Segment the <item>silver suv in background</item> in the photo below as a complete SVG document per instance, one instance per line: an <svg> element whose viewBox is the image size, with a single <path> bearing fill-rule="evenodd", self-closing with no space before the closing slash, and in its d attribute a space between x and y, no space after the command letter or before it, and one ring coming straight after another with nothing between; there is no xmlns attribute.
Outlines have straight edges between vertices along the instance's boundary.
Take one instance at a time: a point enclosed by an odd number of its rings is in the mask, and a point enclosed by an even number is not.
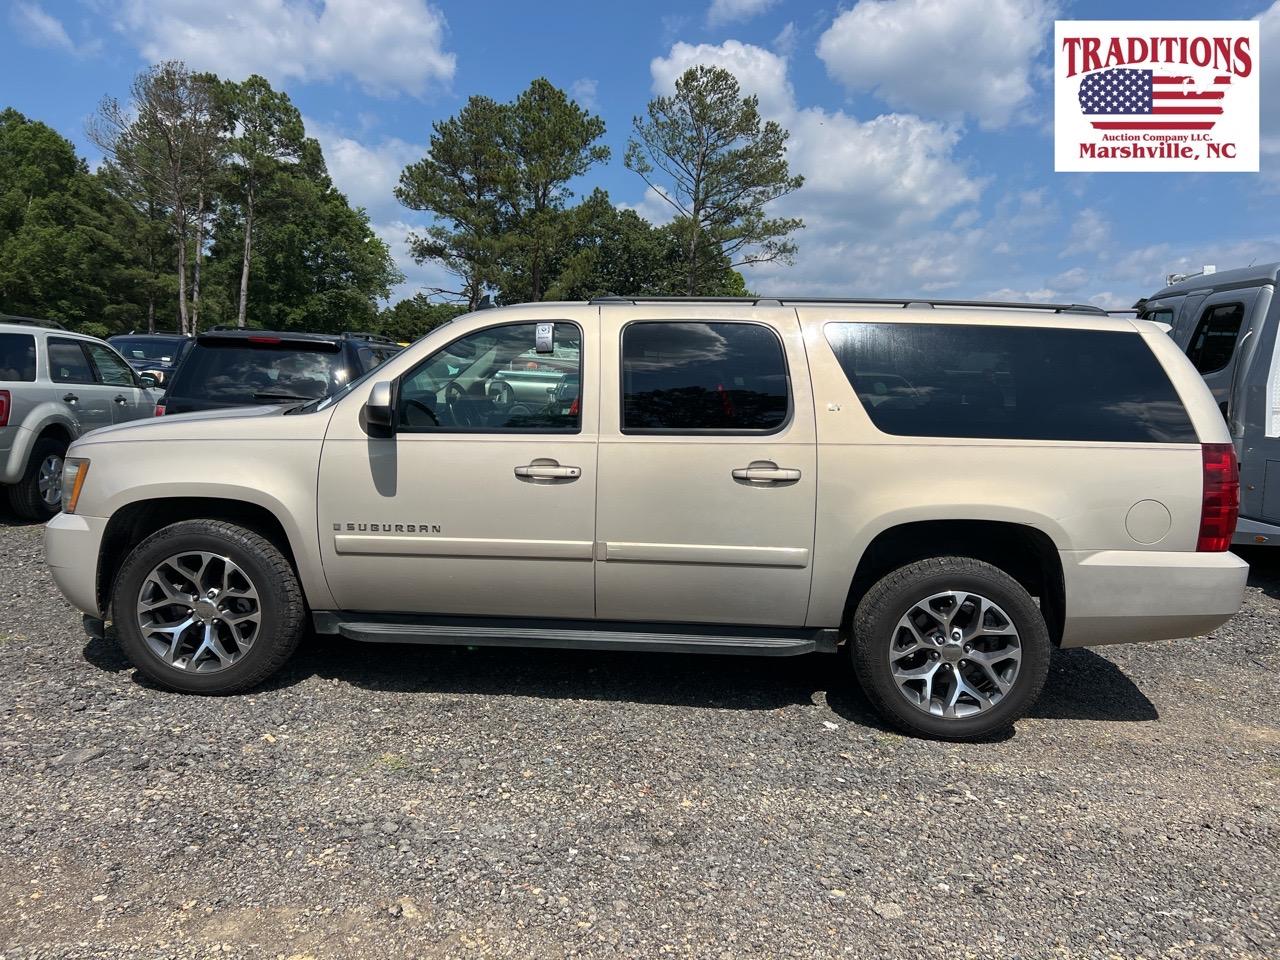
<svg viewBox="0 0 1280 960"><path fill-rule="evenodd" d="M1227 271L1186 276L1141 302L1140 317L1171 326L1170 335L1204 378L1225 419L1240 462L1241 505L1234 543L1280 545L1280 337L1280 306L1274 298L1280 262Z"/></svg>
<svg viewBox="0 0 1280 960"><path fill-rule="evenodd" d="M58 512L61 502L61 477L64 453L72 442L90 430L153 415L156 401L147 378L139 377L116 351L99 339L69 332L47 322L0 315L0 486L15 513L26 519L46 520Z"/></svg>

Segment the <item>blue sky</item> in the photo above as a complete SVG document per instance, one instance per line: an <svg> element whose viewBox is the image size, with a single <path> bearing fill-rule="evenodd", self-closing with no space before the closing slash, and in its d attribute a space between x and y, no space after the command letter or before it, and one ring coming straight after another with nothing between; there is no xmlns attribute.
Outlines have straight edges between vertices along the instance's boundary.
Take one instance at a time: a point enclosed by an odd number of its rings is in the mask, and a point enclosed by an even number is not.
<svg viewBox="0 0 1280 960"><path fill-rule="evenodd" d="M396 295L450 281L435 267L413 264L403 241L425 218L398 205L391 193L401 168L424 153L431 122L453 114L471 93L509 100L540 74L570 91L605 119L613 158L575 185L581 193L602 185L616 201L661 220L664 207L621 162L632 117L687 66L700 62L724 64L761 100L761 111L792 130L791 164L809 183L778 210L807 220L795 265L762 266L747 273L749 288L760 293L1056 299L1124 306L1158 288L1163 274L1214 263L1221 269L1280 257L1280 70L1269 66L1270 39L1280 50L1280 2L1093 2L1086 0L859 0L827 5L779 0L702 0L689 4L418 0L0 0L0 102L54 126L96 162L83 126L104 94L126 98L132 76L151 62L172 57L234 79L260 72L288 91L322 145L336 184L368 212L409 279ZM1053 169L1051 64L1053 19L1200 19L1262 18L1262 172L1258 174L1054 174Z"/></svg>

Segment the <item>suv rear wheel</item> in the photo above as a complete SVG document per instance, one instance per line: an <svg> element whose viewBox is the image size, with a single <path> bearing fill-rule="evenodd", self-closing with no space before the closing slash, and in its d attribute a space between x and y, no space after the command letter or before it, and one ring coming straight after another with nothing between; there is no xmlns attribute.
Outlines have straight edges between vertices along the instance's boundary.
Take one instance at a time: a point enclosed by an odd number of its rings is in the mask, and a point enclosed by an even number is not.
<svg viewBox="0 0 1280 960"><path fill-rule="evenodd" d="M1052 649L1046 624L1033 598L1016 580L995 566L970 558L946 557L918 561L891 572L873 586L860 601L854 616L851 647L857 678L870 700L894 724L911 732L944 739L965 740L979 738L1007 728L1035 702L1044 685Z"/></svg>
<svg viewBox="0 0 1280 960"><path fill-rule="evenodd" d="M63 462L67 448L65 443L50 436L36 441L31 452L26 470L18 482L9 488L8 494L12 510L23 519L45 522L61 510L61 478Z"/></svg>
<svg viewBox="0 0 1280 960"><path fill-rule="evenodd" d="M293 653L304 630L306 608L293 567L274 544L258 534L224 521L194 520L171 524L145 539L130 552L117 577L112 598L112 614L126 655L139 670L165 687L186 692L224 695L256 686L278 671Z"/></svg>

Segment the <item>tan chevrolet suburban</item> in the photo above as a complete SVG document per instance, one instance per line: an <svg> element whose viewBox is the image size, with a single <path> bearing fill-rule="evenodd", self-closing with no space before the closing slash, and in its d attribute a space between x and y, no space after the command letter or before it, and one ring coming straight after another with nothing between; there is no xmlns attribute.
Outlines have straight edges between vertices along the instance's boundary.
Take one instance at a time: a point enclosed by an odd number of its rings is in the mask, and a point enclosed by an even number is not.
<svg viewBox="0 0 1280 960"><path fill-rule="evenodd" d="M228 693L257 685L284 665L307 628L357 641L705 652L775 656L844 651L871 701L896 725L929 736L968 740L1010 725L1041 693L1052 648L1194 636L1214 629L1239 609L1248 566L1228 551L1239 501L1235 453L1211 393L1178 347L1154 323L1110 318L1090 307L918 301L606 299L481 310L442 327L333 396L307 403L192 414L100 430L72 445L64 473L64 511L46 526L46 555L60 589L96 629L111 619L133 664L160 683L185 692Z"/></svg>

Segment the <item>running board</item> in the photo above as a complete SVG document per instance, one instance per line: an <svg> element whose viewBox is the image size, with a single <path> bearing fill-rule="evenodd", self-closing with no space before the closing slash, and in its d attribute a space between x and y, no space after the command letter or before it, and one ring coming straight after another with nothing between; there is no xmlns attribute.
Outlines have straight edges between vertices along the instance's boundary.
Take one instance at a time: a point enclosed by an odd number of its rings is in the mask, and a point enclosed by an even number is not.
<svg viewBox="0 0 1280 960"><path fill-rule="evenodd" d="M837 648L838 632L832 629L801 628L797 629L689 624L659 624L600 621L515 621L486 618L447 618L320 611L312 615L318 633L335 634L360 642L441 645L490 646L698 653L767 656L795 656L819 651L832 652Z"/></svg>

